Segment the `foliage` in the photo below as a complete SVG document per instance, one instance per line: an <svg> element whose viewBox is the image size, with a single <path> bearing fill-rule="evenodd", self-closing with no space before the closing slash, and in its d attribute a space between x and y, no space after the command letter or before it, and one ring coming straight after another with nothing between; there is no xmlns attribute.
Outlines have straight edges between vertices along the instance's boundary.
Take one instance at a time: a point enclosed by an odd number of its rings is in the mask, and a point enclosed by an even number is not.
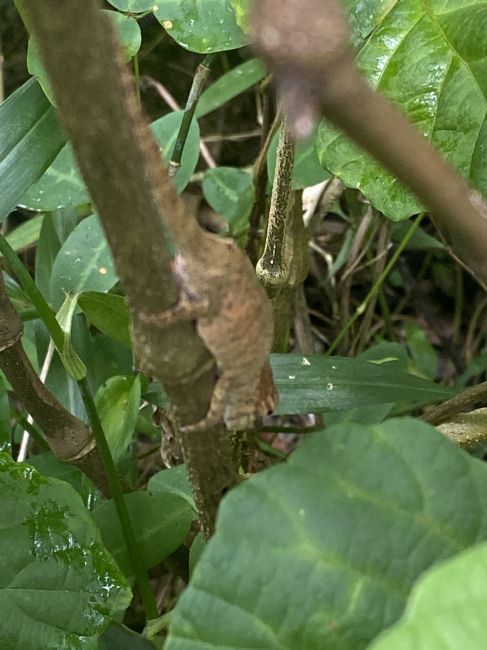
<svg viewBox="0 0 487 650"><path fill-rule="evenodd" d="M338 649L437 648L482 647L485 603L486 506L487 476L485 466L416 418L390 418L451 397L467 381L487 371L483 333L455 388L437 383L443 359L438 351L440 335L430 336L422 320L406 314L401 341L387 341L393 331L386 297L411 295L407 275L396 268L379 298L381 329L363 343L360 328L348 342L362 357L326 357L321 349L309 354L274 354L271 361L280 396L278 427L303 433L293 416L313 414L318 425L286 462L252 476L223 500L215 536L207 546L189 533L196 511L184 465L163 470L150 464L159 441L146 404L168 404L161 387L134 372L128 314L107 241L49 100L49 85L32 41L26 59L33 76L0 104L0 217L8 226L8 241L17 252L36 246L35 259L24 258L44 299L56 312L69 296L70 317L67 326L70 343L86 364L88 381L119 473L132 491L125 496L144 568L172 575L166 607L173 609L166 648L173 650L205 647ZM40 447L27 464L13 462L24 428L30 427L27 405L19 406L5 377L0 374L0 443L6 452L0 460L0 547L2 616L0 646L7 648L144 648L162 644L160 637L135 633L120 623L132 598L126 581L134 575L113 501L105 499L84 476ZM451 0L370 0L358 3L347 0L359 65L371 84L389 96L456 167L480 190L487 193L485 109L487 98L486 38L487 2ZM109 0L128 60L146 46L144 21L148 14L159 38L167 33L182 48L177 55L221 53L223 73L202 92L174 181L179 192L199 179L205 200L225 220L229 234L243 244L251 226L249 220L258 197L248 148L199 175L200 125L210 131L223 115L239 124L238 106L267 74L261 61L231 51L247 44L249 2L233 0L159 0ZM328 341L339 333L328 323L347 320L339 290L362 312L362 284L354 297L347 277L374 264L372 241L380 228L389 229L391 246L406 239L405 224L383 222L360 242L366 252L350 260L368 209L357 190L392 222L402 221L421 209L417 201L388 174L325 122L310 140L298 145L291 186L296 193L336 175L347 187L343 200L330 207L343 235L337 248L316 258L310 301L315 306L325 293L338 307L314 328ZM433 279L461 318L463 294L443 247L431 232L421 226L409 240L408 253L425 256ZM24 347L37 370L48 356L49 333L31 297L5 266L8 294L25 322ZM86 420L86 410L75 383L57 354L53 356L45 384L70 413ZM176 110L154 120L151 127L166 159L171 158L184 113ZM265 187L273 184L278 133L265 154ZM256 439L253 444L267 460L283 455L281 450ZM191 566L191 580L180 598L174 575L187 581ZM26 221L15 227L11 215L16 205ZM184 570L169 572L182 551Z"/></svg>

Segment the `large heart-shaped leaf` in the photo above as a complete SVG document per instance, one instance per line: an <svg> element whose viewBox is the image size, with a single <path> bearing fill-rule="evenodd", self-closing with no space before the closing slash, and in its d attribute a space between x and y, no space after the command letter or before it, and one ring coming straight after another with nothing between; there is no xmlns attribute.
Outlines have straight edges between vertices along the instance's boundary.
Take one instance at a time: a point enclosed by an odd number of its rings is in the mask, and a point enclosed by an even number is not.
<svg viewBox="0 0 487 650"><path fill-rule="evenodd" d="M246 43L246 38L243 32L237 24L235 13L230 0L162 0L158 0L154 14L169 34L183 47L194 52L207 53L227 50L240 47Z"/></svg>
<svg viewBox="0 0 487 650"><path fill-rule="evenodd" d="M0 621L0 646L7 649L20 648L24 650L55 650L59 648L97 648L96 638L108 624L111 617L124 610L130 602L131 596L125 580L102 544L99 533L76 491L65 482L40 476L35 470L27 465L14 463L4 454L0 459L0 602L2 614Z"/></svg>
<svg viewBox="0 0 487 650"><path fill-rule="evenodd" d="M357 62L370 83L397 104L417 127L480 191L487 195L487 169L484 163L484 152L487 146L487 58L485 54L485 34L487 26L487 2L483 0L390 0L385 3L370 2L350 3L354 26L359 32L354 36L357 43L380 20L358 53ZM376 207L395 220L403 219L420 210L422 206L390 174L325 122L319 132L317 148L322 165L338 176L349 186L359 188Z"/></svg>
<svg viewBox="0 0 487 650"><path fill-rule="evenodd" d="M228 494L221 504L216 531L199 560L190 583L173 612L167 650L195 650L208 647L324 650L360 650L401 615L414 582L427 568L487 538L487 471L485 465L463 453L429 425L410 419L396 419L377 426L366 427L355 424L339 425L310 436L286 463L261 473Z"/></svg>

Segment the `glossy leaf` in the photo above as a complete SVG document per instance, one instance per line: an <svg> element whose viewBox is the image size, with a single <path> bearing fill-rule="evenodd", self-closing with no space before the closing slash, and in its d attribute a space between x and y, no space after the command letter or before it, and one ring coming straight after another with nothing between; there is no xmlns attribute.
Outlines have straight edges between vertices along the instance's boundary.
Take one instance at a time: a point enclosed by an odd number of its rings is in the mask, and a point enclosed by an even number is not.
<svg viewBox="0 0 487 650"><path fill-rule="evenodd" d="M131 341L129 331L129 318L128 309L123 296L94 292L87 292L80 295L78 299L78 304L85 314L89 322L102 332L117 341L129 347L131 346Z"/></svg>
<svg viewBox="0 0 487 650"><path fill-rule="evenodd" d="M7 241L14 251L18 252L30 246L38 241L44 219L44 215L39 215L24 222L6 236ZM0 257L2 257L1 252Z"/></svg>
<svg viewBox="0 0 487 650"><path fill-rule="evenodd" d="M133 492L125 495L125 499L135 533L140 556L145 567L149 568L164 560L182 544L188 532L193 516L193 511L185 500L173 495L152 495L146 492ZM129 576L133 574L113 501L107 501L97 508L93 514L102 534L103 541L125 575Z"/></svg>
<svg viewBox="0 0 487 650"><path fill-rule="evenodd" d="M51 165L44 174L24 195L19 202L21 206L34 210L52 211L64 207L74 207L91 202L85 185L78 171L70 143L66 144L61 150Z"/></svg>
<svg viewBox="0 0 487 650"><path fill-rule="evenodd" d="M408 402L418 406L446 399L454 394L451 390L442 387L428 380L406 373L393 362L379 365L358 359L334 357L328 358L318 355L273 354L271 360L274 376L280 395L278 413L287 414L334 411L385 403Z"/></svg>
<svg viewBox="0 0 487 650"><path fill-rule="evenodd" d="M354 424L340 425L308 436L286 463L262 472L229 493L221 504L215 533L196 566L190 584L176 605L171 621L167 650L190 650L209 647L324 650L361 650L401 615L414 582L429 567L487 539L487 504L483 496L487 488L487 468L457 448L429 425L405 417L372 428Z"/></svg>
<svg viewBox="0 0 487 650"><path fill-rule="evenodd" d="M21 648L27 650L85 647L96 649L97 637L109 623L111 617L124 610L130 604L131 596L125 580L102 544L100 536L79 496L66 482L41 476L28 465L14 463L5 455L0 458L0 498L2 505L0 513L1 542L0 549L0 604L2 612L0 623L0 647L5 648Z"/></svg>
<svg viewBox="0 0 487 650"><path fill-rule="evenodd" d="M265 76L266 70L263 62L259 59L254 58L242 63L226 73L205 90L201 95L196 108L195 113L197 118L201 117L213 111L246 90Z"/></svg>
<svg viewBox="0 0 487 650"><path fill-rule="evenodd" d="M12 94L0 106L0 222L13 210L24 193L43 173L49 166L65 142L65 138L61 131L54 111L37 83L32 78Z"/></svg>
<svg viewBox="0 0 487 650"><path fill-rule="evenodd" d="M53 266L50 284L50 292L51 300L55 306L59 306L64 300L66 294L84 291L107 291L113 287L117 280L112 258L102 227L97 216L93 215L81 221L61 247Z"/></svg>
<svg viewBox="0 0 487 650"><path fill-rule="evenodd" d="M161 471L151 477L148 483L148 491L152 494L158 495L169 494L173 494L179 496L187 501L194 510L196 510L192 494L191 485L189 481L185 465L179 465Z"/></svg>
<svg viewBox="0 0 487 650"><path fill-rule="evenodd" d="M36 251L35 266L35 278L36 284L46 300L50 303L50 284L53 265L61 247L78 223L78 217L74 210L60 210L45 215Z"/></svg>
<svg viewBox="0 0 487 650"><path fill-rule="evenodd" d="M113 376L99 389L95 397L95 402L101 422L114 462L118 462L132 441L140 403L141 387L139 377Z"/></svg>
<svg viewBox="0 0 487 650"><path fill-rule="evenodd" d="M370 650L418 650L422 649L447 650L457 650L464 648L470 650L485 650L485 612L487 608L487 544L482 544L460 554L456 557L430 570L415 585L402 620L370 646Z"/></svg>
<svg viewBox="0 0 487 650"><path fill-rule="evenodd" d="M170 36L183 47L192 51L206 54L212 52L228 50L240 47L246 44L246 37L236 22L235 13L230 0L193 0L189 3L185 0L158 0L154 14Z"/></svg>
<svg viewBox="0 0 487 650"><path fill-rule="evenodd" d="M421 132L483 193L487 194L487 174L483 153L487 146L487 131L485 119L487 108L487 59L484 51L487 22L487 2L483 0L431 0L427 3L416 0L387 1L381 9L376 1L372 12L368 3L350 3L354 25L365 31L381 16L379 24L372 32L358 53L358 64L371 84L385 94L404 111ZM328 124L323 124L319 132L317 148L322 165L341 178L346 185L360 189L377 208L394 220L404 219L419 211L422 207L397 181Z"/></svg>
<svg viewBox="0 0 487 650"><path fill-rule="evenodd" d="M211 207L228 223L230 232L233 237L237 237L248 229L248 219L254 200L254 186L251 174L240 169L229 167L216 167L205 172L202 185L204 196Z"/></svg>

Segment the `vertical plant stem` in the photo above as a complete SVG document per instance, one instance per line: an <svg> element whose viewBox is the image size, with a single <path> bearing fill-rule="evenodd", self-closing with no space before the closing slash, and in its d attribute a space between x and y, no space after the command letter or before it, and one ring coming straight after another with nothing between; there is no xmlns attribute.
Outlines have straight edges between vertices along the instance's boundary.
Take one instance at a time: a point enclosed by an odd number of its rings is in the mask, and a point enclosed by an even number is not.
<svg viewBox="0 0 487 650"><path fill-rule="evenodd" d="M210 72L211 66L216 55L214 52L206 56L197 68L188 97L184 111L183 119L180 126L173 152L168 168L170 176L174 176L181 164L181 159L188 134L198 101Z"/></svg>
<svg viewBox="0 0 487 650"><path fill-rule="evenodd" d="M137 547L135 535L124 498L122 489L110 451L87 381L83 379L78 382L81 393L95 438L105 471L107 479L118 516L132 566L144 606L146 614L148 619L157 618L159 614L147 573L142 563Z"/></svg>

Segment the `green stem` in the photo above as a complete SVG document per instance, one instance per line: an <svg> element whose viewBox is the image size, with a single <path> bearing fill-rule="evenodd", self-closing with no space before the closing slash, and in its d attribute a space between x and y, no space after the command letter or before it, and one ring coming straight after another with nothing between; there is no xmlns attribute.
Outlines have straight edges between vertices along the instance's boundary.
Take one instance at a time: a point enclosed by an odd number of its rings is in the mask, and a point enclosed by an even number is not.
<svg viewBox="0 0 487 650"><path fill-rule="evenodd" d="M136 539L124 498L122 489L110 451L87 381L83 378L78 383L103 465L116 509L132 566L140 592L148 620L157 618L159 614L147 573L142 563L137 547Z"/></svg>
<svg viewBox="0 0 487 650"><path fill-rule="evenodd" d="M50 335L59 354L63 355L64 343L64 334L56 318L55 314L46 301L36 285L30 274L18 256L3 236L0 235L0 251L4 257L8 265L19 281L24 291L36 309L38 317L43 321Z"/></svg>
<svg viewBox="0 0 487 650"><path fill-rule="evenodd" d="M216 57L216 53L211 53L206 56L197 68L187 100L182 121L180 127L169 166L169 172L171 176L175 175L181 163L181 159L188 134L197 104L209 74L213 61Z"/></svg>
<svg viewBox="0 0 487 650"><path fill-rule="evenodd" d="M392 257L372 287L363 301L356 309L353 315L351 316L335 339L326 353L326 356L330 356L335 350L341 341L348 332L357 319L362 316L369 303L377 293L388 275L396 263L398 259L425 215L425 213L420 213L414 221L403 239Z"/></svg>

